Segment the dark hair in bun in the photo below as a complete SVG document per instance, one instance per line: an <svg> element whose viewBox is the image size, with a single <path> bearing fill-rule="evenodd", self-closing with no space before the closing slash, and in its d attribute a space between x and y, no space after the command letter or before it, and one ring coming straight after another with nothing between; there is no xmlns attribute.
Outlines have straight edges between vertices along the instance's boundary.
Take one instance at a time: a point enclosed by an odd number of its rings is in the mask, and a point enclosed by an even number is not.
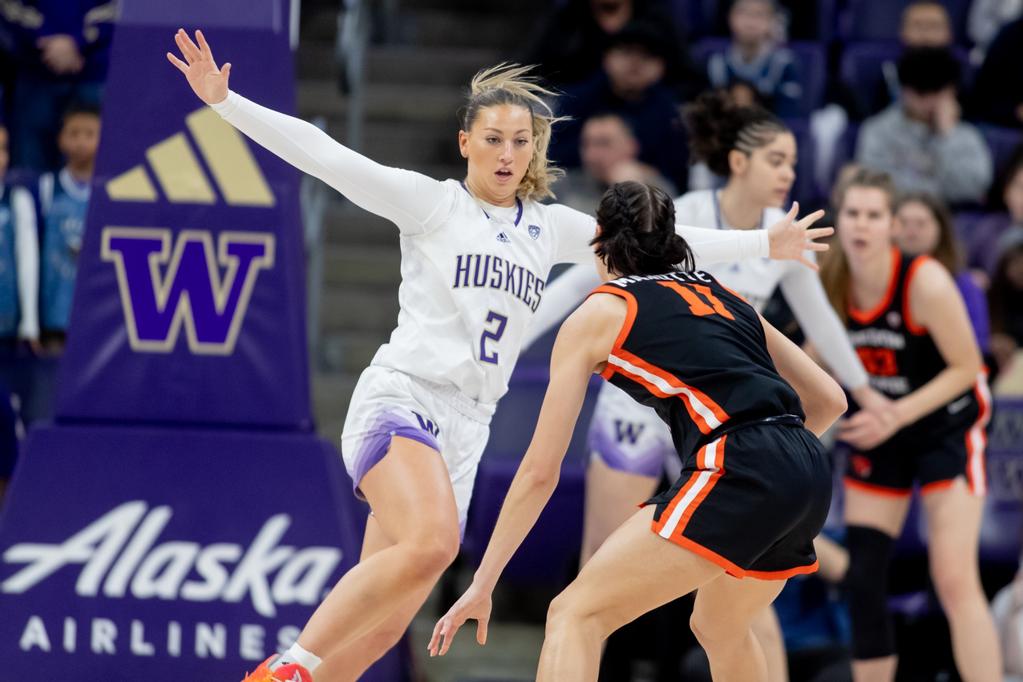
<svg viewBox="0 0 1023 682"><path fill-rule="evenodd" d="M596 216L602 232L591 241L597 255L603 260L609 270L620 275L638 275L661 274L677 269L694 270L693 254L688 244L675 230L675 213L673 201L663 190L638 182L628 181L612 185L603 195Z"/></svg>
<svg viewBox="0 0 1023 682"><path fill-rule="evenodd" d="M736 106L726 91L712 91L701 94L695 102L685 108L684 116L689 135L689 141L692 160L705 162L712 172L726 177L731 174L728 156L733 149L749 154L769 143L781 132L791 132L785 124L773 114L760 106Z"/></svg>

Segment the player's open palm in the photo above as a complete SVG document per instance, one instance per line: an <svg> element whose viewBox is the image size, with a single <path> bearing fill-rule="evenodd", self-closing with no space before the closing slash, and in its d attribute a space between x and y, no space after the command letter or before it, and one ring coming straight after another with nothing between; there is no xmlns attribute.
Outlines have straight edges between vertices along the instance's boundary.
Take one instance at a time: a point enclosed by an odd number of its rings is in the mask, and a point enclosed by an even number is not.
<svg viewBox="0 0 1023 682"><path fill-rule="evenodd" d="M180 29L175 35L175 41L185 61L183 61L168 51L167 59L184 74L196 95L207 104L213 104L223 101L227 96L231 63L225 63L221 69L217 66L210 48L201 30L196 30L196 42L193 42L184 29Z"/></svg>
<svg viewBox="0 0 1023 682"><path fill-rule="evenodd" d="M833 234L834 229L830 227L810 228L814 223L825 215L821 209L798 220L799 203L795 201L786 216L768 228L768 236L770 248L770 257L776 259L789 259L798 261L814 270L819 270L817 264L806 257L805 251L818 252L827 251L829 245L815 241Z"/></svg>
<svg viewBox="0 0 1023 682"><path fill-rule="evenodd" d="M467 620L477 620L477 642L481 645L486 644L488 624L492 608L492 596L489 590L482 589L474 583L470 585L466 591L437 623L428 647L431 656L442 655L446 654L452 643L456 633Z"/></svg>

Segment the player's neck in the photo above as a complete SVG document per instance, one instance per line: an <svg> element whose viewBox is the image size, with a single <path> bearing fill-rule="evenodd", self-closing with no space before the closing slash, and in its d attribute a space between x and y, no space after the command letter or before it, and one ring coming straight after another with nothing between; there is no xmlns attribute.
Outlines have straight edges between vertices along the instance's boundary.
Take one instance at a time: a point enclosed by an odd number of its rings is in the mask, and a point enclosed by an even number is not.
<svg viewBox="0 0 1023 682"><path fill-rule="evenodd" d="M853 279L851 290L854 302L858 309L869 310L877 306L889 290L894 253L891 249L886 249L882 255L863 261L849 260L850 271Z"/></svg>
<svg viewBox="0 0 1023 682"><path fill-rule="evenodd" d="M94 171L95 165L94 161L85 162L69 163L65 166L73 179L81 183L87 183L91 181Z"/></svg>
<svg viewBox="0 0 1023 682"><path fill-rule="evenodd" d="M494 196L488 193L484 187L475 183L472 177L467 176L464 182L470 194L476 199L497 207L510 207L516 205L516 195L513 190L509 196Z"/></svg>
<svg viewBox="0 0 1023 682"><path fill-rule="evenodd" d="M719 207L724 222L736 229L753 229L761 227L763 208L751 204L743 199L743 193L730 181L718 194Z"/></svg>

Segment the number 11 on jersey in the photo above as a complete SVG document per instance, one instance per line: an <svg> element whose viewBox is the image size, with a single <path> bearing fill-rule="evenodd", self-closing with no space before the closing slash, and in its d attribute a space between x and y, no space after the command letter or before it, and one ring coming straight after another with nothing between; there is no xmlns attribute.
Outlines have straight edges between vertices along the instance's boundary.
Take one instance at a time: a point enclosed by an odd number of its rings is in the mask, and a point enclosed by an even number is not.
<svg viewBox="0 0 1023 682"><path fill-rule="evenodd" d="M496 350L488 351L487 346L487 341L492 340L495 344L500 340L505 330L508 318L501 314L493 311L489 311L485 321L485 328L480 339L480 360L488 363L497 364L500 356Z"/></svg>

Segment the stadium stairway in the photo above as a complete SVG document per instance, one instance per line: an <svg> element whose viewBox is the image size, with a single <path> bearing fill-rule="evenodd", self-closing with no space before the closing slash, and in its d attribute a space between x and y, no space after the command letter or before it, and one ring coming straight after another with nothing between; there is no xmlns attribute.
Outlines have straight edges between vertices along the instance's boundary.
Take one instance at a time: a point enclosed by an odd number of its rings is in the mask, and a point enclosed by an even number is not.
<svg viewBox="0 0 1023 682"><path fill-rule="evenodd" d="M472 73L510 53L538 16L528 9L544 5L536 0L510 5L494 0L400 0L395 17L390 18L387 42L370 44L366 60L365 115L361 152L382 163L418 171L439 179L464 176L464 166L456 147L457 111ZM397 288L400 280L398 233L393 225L360 209L331 191L324 227L324 278L320 324L320 354L313 361L314 408L320 434L337 439L357 375L367 366L378 346L386 341L397 319ZM303 118L325 117L329 134L345 143L348 102L338 89L338 68L334 55L339 0L304 0L298 55L298 109Z"/></svg>

